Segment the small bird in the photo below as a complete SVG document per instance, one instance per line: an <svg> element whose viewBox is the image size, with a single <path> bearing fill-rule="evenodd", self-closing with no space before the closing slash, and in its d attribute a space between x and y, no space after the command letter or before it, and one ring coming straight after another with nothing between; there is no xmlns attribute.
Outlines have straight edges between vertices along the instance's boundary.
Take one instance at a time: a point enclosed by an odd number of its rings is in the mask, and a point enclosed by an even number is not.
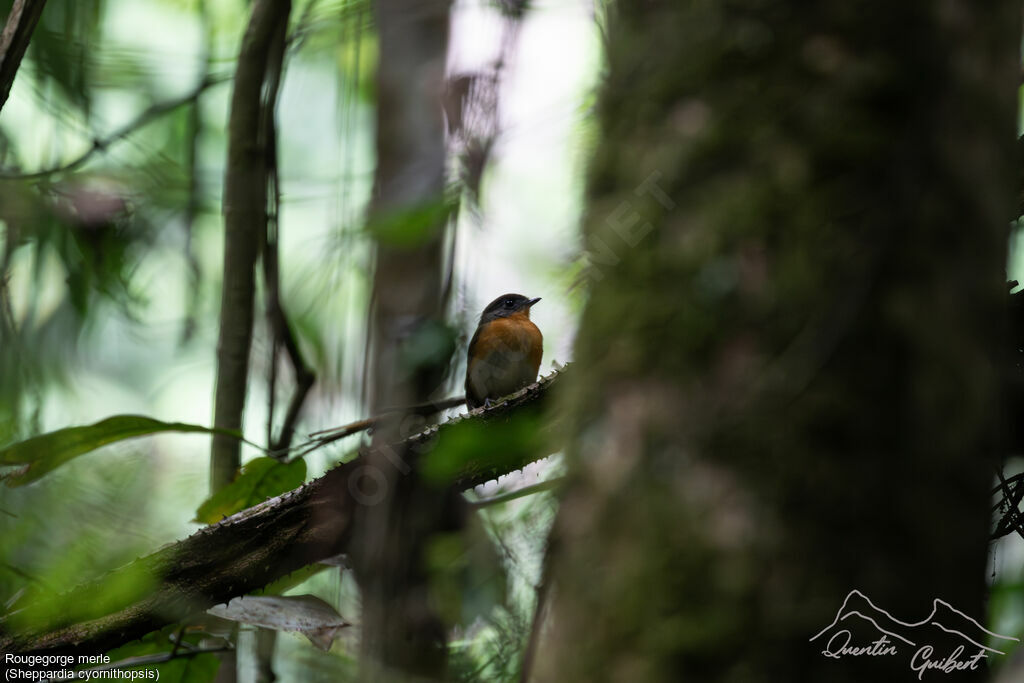
<svg viewBox="0 0 1024 683"><path fill-rule="evenodd" d="M541 332L529 317L530 309L540 298L529 299L519 294L510 293L500 296L490 303L482 312L478 326L469 344L467 370L465 385L467 406L473 409L514 392L536 380L543 352L543 340Z"/></svg>

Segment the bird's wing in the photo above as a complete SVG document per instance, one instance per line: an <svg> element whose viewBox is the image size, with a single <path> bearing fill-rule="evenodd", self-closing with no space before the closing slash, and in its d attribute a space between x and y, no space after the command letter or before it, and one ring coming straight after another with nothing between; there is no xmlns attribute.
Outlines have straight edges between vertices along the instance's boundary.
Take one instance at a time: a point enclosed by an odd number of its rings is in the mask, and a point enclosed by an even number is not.
<svg viewBox="0 0 1024 683"><path fill-rule="evenodd" d="M465 383L465 389L467 405L472 409L477 407L483 403L479 396L476 392L470 380L474 363L475 363L474 352L483 325L478 325L472 338L469 343L467 353L467 369Z"/></svg>

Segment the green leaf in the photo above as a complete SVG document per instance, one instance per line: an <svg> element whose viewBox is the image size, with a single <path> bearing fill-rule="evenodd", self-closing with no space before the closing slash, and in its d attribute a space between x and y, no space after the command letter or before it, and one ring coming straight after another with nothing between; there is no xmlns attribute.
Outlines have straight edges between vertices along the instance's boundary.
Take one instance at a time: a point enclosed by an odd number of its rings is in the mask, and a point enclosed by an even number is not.
<svg viewBox="0 0 1024 683"><path fill-rule="evenodd" d="M304 460L298 459L286 464L269 457L259 457L245 464L239 474L231 483L216 492L200 505L197 511L195 521L207 524L215 523L226 517L259 503L267 499L298 487L305 481L306 467Z"/></svg>
<svg viewBox="0 0 1024 683"><path fill-rule="evenodd" d="M250 595L257 596L269 596L282 595L286 592L293 589L312 577L326 570L331 569L337 570L337 566L319 563L309 565L284 576L268 584L261 588L251 592Z"/></svg>
<svg viewBox="0 0 1024 683"><path fill-rule="evenodd" d="M16 487L35 481L52 470L78 456L114 442L161 432L181 432L224 433L241 438L239 433L228 430L220 430L184 423L168 423L144 416L134 415L117 415L91 425L64 428L28 439L0 449L0 465L26 465L13 472L2 475L9 487Z"/></svg>

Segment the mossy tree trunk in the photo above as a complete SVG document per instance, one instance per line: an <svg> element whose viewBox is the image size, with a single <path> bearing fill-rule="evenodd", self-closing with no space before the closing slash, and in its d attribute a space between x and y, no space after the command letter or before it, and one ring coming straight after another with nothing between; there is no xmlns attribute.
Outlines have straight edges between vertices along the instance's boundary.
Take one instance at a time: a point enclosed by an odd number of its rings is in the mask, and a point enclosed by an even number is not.
<svg viewBox="0 0 1024 683"><path fill-rule="evenodd" d="M743 0L728 3L655 0L614 4L609 21L609 77L598 113L604 130L593 167L586 232L593 286L578 338L579 380L569 403L575 443L569 454L574 479L555 528L554 604L533 680L725 681L910 680L909 656L831 660L809 638L829 624L853 588L906 622L925 618L937 597L982 621L997 400L993 356L998 340L1012 181L1020 16L1019 3L824 1L809 5Z"/></svg>
<svg viewBox="0 0 1024 683"><path fill-rule="evenodd" d="M435 399L451 357L451 335L443 323L443 245L448 216L444 196L446 154L442 108L450 0L428 0L411 5L397 0L378 0L374 6L381 54L375 81L378 93L375 188L368 225L375 238L375 266L371 316L370 413L377 414ZM357 501L352 556L361 591L361 680L383 681L444 680L447 668L447 628L431 603L426 553L432 535L458 527L457 494L427 487L413 467L418 452L413 448L390 446L422 429L423 417L393 413L374 427L373 451L347 482L349 494Z"/></svg>

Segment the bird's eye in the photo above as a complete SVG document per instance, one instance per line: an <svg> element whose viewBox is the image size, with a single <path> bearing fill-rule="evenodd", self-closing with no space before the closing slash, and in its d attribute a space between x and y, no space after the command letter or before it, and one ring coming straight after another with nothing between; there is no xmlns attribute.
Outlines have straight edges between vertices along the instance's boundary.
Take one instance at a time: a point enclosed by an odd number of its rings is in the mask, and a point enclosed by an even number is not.
<svg viewBox="0 0 1024 683"><path fill-rule="evenodd" d="M511 299L505 299L503 303L505 307L509 308L513 307L514 303L515 302Z"/></svg>

